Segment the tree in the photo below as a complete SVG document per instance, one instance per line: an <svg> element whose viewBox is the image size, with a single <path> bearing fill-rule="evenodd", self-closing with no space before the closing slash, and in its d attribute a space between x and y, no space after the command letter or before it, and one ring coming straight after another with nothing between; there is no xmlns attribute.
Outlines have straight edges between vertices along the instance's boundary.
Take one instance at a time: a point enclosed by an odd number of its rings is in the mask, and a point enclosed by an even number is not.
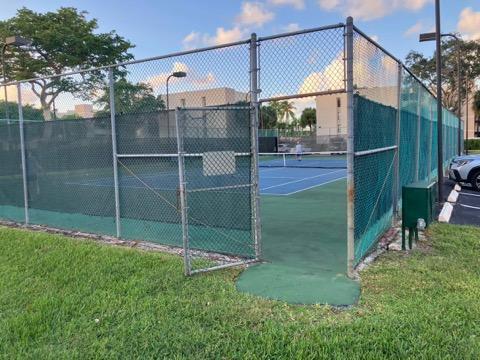
<svg viewBox="0 0 480 360"><path fill-rule="evenodd" d="M480 117L480 90L477 90L474 95L472 107L476 117Z"/></svg>
<svg viewBox="0 0 480 360"><path fill-rule="evenodd" d="M128 113L132 113L151 112L165 110L165 104L160 96L156 97L153 92L153 90L148 84L142 83L134 84L122 77L114 83L115 113L119 114ZM103 109L96 113L96 116L107 116L110 112L110 103L109 86L103 89L103 95L95 102Z"/></svg>
<svg viewBox="0 0 480 360"><path fill-rule="evenodd" d="M55 12L38 13L26 8L19 9L14 17L0 22L0 37L4 38L13 34L31 40L31 44L28 48L9 47L6 55L7 81L59 75L63 73L107 65L132 59L134 57L127 51L134 46L114 31L106 33L95 33L98 27L96 18L89 21L86 17L88 13L69 7L63 7ZM34 80L29 83L32 92L38 97L45 120L50 120L52 116L51 107L55 100L61 93L69 92L85 100L90 99L98 91L98 87L103 86L105 78L105 71L91 71L78 76L56 77L50 79Z"/></svg>
<svg viewBox="0 0 480 360"><path fill-rule="evenodd" d="M30 105L23 105L22 107L23 117L25 121L34 120L43 120L43 115L41 110L37 109ZM9 118L17 120L19 119L18 110L18 102L9 102L7 103L8 108ZM5 102L0 100L0 117L3 118L5 111Z"/></svg>
<svg viewBox="0 0 480 360"><path fill-rule="evenodd" d="M280 118L285 118L285 123L288 123L291 117L294 121L295 119L295 112L294 114L295 107L293 103L294 102L285 101L281 101L280 104Z"/></svg>
<svg viewBox="0 0 480 360"><path fill-rule="evenodd" d="M303 110L300 119L300 125L302 128L306 128L308 126L310 130L310 132L313 132L316 122L316 110L317 109L308 107Z"/></svg>
<svg viewBox="0 0 480 360"><path fill-rule="evenodd" d="M471 92L474 88L476 79L480 78L480 42L476 41L462 41L458 44L456 40L452 39L442 42L442 87L443 105L447 108L452 109L456 112L458 109L458 91L460 91L461 99L465 99L467 91ZM405 61L408 68L418 77L425 82L428 88L434 92L436 91L436 77L435 54L430 57L426 57L422 54L412 50L407 56ZM463 79L459 90L457 82L457 50L459 45L460 55L460 60L461 78Z"/></svg>
<svg viewBox="0 0 480 360"><path fill-rule="evenodd" d="M265 106L265 105L261 107L260 114L260 124L261 128L266 129L272 129L276 128L277 124L277 111L270 105Z"/></svg>

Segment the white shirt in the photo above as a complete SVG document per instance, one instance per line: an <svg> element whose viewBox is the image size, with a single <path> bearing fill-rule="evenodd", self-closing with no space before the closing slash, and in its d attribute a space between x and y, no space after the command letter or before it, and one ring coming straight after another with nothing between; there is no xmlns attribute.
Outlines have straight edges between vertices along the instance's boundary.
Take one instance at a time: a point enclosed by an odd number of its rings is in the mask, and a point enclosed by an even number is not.
<svg viewBox="0 0 480 360"><path fill-rule="evenodd" d="M297 144L296 147L296 153L298 154L302 153L302 144Z"/></svg>

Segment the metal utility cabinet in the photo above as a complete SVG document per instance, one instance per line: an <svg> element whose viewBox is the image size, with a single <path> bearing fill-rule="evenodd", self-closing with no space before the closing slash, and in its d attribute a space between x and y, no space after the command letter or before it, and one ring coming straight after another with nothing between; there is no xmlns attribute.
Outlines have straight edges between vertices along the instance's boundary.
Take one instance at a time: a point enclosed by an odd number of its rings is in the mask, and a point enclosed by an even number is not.
<svg viewBox="0 0 480 360"><path fill-rule="evenodd" d="M415 240L418 241L418 233L417 222L419 218L424 219L427 227L433 221L435 209L437 182L420 181L403 186L402 191L402 249L405 250L405 232L408 227L409 231L409 248L412 249L412 244L413 234L415 234Z"/></svg>

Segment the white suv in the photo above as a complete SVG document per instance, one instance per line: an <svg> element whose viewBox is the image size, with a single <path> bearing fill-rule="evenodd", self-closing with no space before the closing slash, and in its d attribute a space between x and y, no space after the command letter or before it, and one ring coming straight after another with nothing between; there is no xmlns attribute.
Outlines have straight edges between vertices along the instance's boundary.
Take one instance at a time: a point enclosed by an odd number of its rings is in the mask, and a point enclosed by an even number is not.
<svg viewBox="0 0 480 360"><path fill-rule="evenodd" d="M453 159L450 164L449 169L449 178L455 181L459 182L470 183L476 191L480 191L480 155L467 155L463 156L459 156Z"/></svg>

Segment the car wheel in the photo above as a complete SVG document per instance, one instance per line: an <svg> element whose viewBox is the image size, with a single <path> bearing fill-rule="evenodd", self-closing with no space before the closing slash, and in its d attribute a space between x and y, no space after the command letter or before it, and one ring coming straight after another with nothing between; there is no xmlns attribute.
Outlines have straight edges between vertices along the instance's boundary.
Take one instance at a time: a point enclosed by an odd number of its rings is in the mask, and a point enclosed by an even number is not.
<svg viewBox="0 0 480 360"><path fill-rule="evenodd" d="M473 187L476 191L480 191L480 169L476 170L475 169L473 173L471 176L470 181Z"/></svg>

